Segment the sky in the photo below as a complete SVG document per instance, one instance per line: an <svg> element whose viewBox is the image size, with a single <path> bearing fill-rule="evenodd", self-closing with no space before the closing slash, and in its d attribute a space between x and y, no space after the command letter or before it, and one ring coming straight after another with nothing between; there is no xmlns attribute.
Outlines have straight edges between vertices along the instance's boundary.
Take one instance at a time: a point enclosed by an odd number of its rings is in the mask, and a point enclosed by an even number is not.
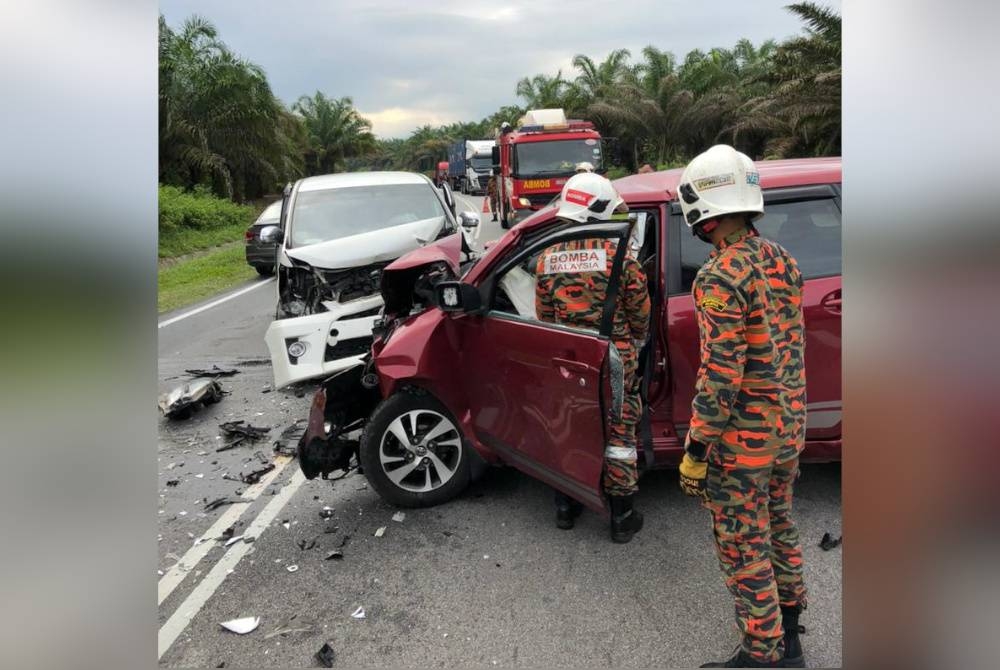
<svg viewBox="0 0 1000 670"><path fill-rule="evenodd" d="M351 96L356 107L373 125L373 132L381 138L406 137L419 126L481 120L506 104L525 104L514 94L518 79L541 73L572 78L579 73L571 64L575 54L584 54L598 62L614 49L628 48L635 63L641 59L641 49L648 44L674 53L680 61L690 49L730 48L744 36L756 44L770 38L780 41L803 32L803 23L784 7L792 0L716 0L712 2L664 0L541 0L505 3L494 0L242 0L160 0L160 11L173 28L195 13L214 23L222 40L240 56L263 67L275 94L289 105L302 95L320 91L331 97ZM840 0L818 0L840 12Z"/></svg>

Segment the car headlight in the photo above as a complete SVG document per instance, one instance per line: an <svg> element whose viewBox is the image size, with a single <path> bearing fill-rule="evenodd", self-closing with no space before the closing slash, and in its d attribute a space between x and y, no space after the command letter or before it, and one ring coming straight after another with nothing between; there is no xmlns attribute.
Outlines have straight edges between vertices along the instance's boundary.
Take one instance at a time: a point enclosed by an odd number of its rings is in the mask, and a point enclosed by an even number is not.
<svg viewBox="0 0 1000 670"><path fill-rule="evenodd" d="M293 358L299 358L305 354L307 349L307 343L300 341L296 341L289 344L287 348L288 355Z"/></svg>
<svg viewBox="0 0 1000 670"><path fill-rule="evenodd" d="M530 200L524 197L520 197L518 201L521 206L525 207L529 207L531 204Z"/></svg>

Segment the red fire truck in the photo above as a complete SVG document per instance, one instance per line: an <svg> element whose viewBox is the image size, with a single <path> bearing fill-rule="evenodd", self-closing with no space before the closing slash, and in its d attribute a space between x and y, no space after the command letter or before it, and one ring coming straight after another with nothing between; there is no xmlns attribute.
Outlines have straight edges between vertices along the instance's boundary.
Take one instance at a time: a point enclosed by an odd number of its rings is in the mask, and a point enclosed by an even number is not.
<svg viewBox="0 0 1000 670"><path fill-rule="evenodd" d="M567 120L562 109L529 110L519 121L517 130L505 122L499 129L493 151L494 170L499 176L497 182L500 220L503 228L508 228L553 200L561 191L567 179L573 175L577 164L584 162L592 164L594 170L603 172L601 136L590 121Z"/></svg>

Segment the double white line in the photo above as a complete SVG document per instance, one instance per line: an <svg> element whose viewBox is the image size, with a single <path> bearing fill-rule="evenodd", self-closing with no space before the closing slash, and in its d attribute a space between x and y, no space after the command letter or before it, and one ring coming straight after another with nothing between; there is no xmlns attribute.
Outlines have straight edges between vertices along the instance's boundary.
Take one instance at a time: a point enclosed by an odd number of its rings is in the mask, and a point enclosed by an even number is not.
<svg viewBox="0 0 1000 670"><path fill-rule="evenodd" d="M281 455L275 458L275 468L257 483L246 490L242 497L246 501L231 505L203 536L209 539L192 547L167 573L158 583L158 605L163 603L182 581L187 573L204 558L214 545L210 538L218 537L227 528L237 521L242 514L278 476L293 458ZM239 541L230 547L204 578L178 607L158 631L158 660L162 657L221 584L228 574L251 549L253 545ZM306 480L301 470L297 470L288 483L264 508L243 533L258 539Z"/></svg>

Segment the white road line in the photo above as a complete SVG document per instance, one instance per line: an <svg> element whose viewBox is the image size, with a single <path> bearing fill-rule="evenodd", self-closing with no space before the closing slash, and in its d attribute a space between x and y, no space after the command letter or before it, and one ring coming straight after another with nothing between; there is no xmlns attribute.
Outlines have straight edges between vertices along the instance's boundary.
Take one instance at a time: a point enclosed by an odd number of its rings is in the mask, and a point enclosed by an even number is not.
<svg viewBox="0 0 1000 670"><path fill-rule="evenodd" d="M212 538L221 536L222 532L236 522L252 501L256 500L268 485L269 486L291 460L290 456L277 456L274 461L276 467L257 483L247 488L241 498L248 502L232 504L204 534L202 538ZM162 604L180 584L191 569L217 545L209 539L190 548L178 562L174 564L158 582L158 605Z"/></svg>
<svg viewBox="0 0 1000 670"><path fill-rule="evenodd" d="M169 325L217 306L232 299L275 281L274 277L264 280L225 296L219 299L187 312L158 323L158 329Z"/></svg>
<svg viewBox="0 0 1000 670"><path fill-rule="evenodd" d="M158 659L161 658L227 577L228 570L234 569L241 559L251 550L254 545L238 542L220 559L208 574L178 607L158 632ZM287 484L265 507L244 532L259 538L282 509L306 480L302 472L298 470Z"/></svg>

